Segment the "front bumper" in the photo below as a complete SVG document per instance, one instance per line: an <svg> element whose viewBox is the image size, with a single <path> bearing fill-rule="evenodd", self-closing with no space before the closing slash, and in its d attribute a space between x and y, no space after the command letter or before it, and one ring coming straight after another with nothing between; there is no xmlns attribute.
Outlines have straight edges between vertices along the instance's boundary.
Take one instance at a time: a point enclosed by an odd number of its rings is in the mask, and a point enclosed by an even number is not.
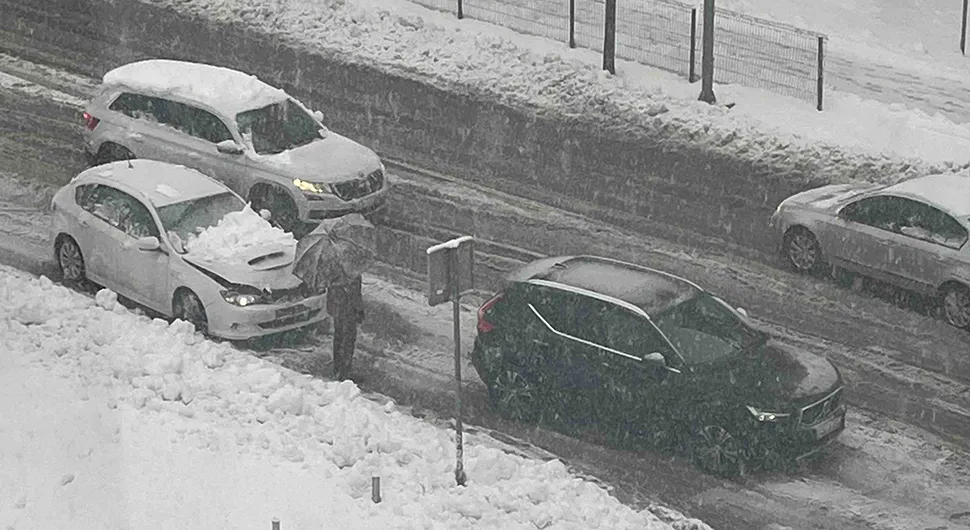
<svg viewBox="0 0 970 530"><path fill-rule="evenodd" d="M283 332L319 323L328 317L325 310L326 294L306 298L297 302L281 304L260 304L244 307L238 307L222 301L217 302L206 308L209 321L209 335L230 340L244 340Z"/></svg>
<svg viewBox="0 0 970 530"><path fill-rule="evenodd" d="M846 407L841 405L816 423L808 425L761 424L758 428L757 437L758 443L765 444L784 456L799 460L806 458L820 451L837 439L840 434L845 430Z"/></svg>
<svg viewBox="0 0 970 530"><path fill-rule="evenodd" d="M382 189L369 195L349 201L344 201L333 195L329 195L310 198L305 195L300 208L300 219L307 222L318 222L323 220L336 218L353 213L358 213L365 215L376 213L385 208L389 186L385 185Z"/></svg>

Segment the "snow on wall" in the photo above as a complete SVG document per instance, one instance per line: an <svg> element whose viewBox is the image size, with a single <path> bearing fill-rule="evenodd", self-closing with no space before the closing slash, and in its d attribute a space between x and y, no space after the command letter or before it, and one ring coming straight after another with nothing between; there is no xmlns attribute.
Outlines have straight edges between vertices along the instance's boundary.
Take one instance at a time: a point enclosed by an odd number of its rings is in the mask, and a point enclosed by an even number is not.
<svg viewBox="0 0 970 530"><path fill-rule="evenodd" d="M102 289L94 299L14 269L0 267L0 359L28 361L86 386L83 397L107 411L101 421L120 423L125 430L136 422L170 427L160 442L173 450L132 452L126 446L114 466L121 479L141 469L153 469L153 481L122 488L130 503L109 498L100 515L109 518L124 510L142 528L181 527L236 528L252 524L252 518L280 512L277 505L250 506L232 499L254 497L268 475L239 476L236 466L203 466L204 461L232 460L231 455L246 453L274 463L274 468L294 469L280 485L293 491L322 482L313 493L322 504L333 498L335 515L322 508L298 526L323 529L331 520L355 520L365 528L425 528L704 529L708 526L657 506L639 511L626 507L594 483L572 475L560 461L540 462L501 451L485 437L469 436L465 456L468 486L454 486L452 433L399 412L391 402L383 404L364 399L353 382L332 383L301 376L223 344L205 340L187 323L165 321L132 314L118 303L116 294ZM0 492L9 477L20 510L50 501L50 489L63 487L68 479L76 489L105 478L86 475L80 461L76 469L63 469L63 480L37 480L0 466ZM199 468L177 464L171 453L184 452L185 444L209 454L194 452ZM17 438L0 437L0 460L30 450L23 446L10 446ZM371 504L370 481L375 474L382 477L383 503ZM57 460L70 459L85 442L76 439ZM195 495L197 481L219 492ZM62 517L70 504L53 502ZM42 505L35 513L44 520L51 520ZM19 412L0 409L4 417ZM90 527L100 527L96 521L84 521Z"/></svg>
<svg viewBox="0 0 970 530"><path fill-rule="evenodd" d="M242 210L227 214L216 226L208 227L196 236L190 236L188 241L184 243L187 253L204 261L238 262L253 248L274 245L292 246L295 250L296 241L292 234L271 225L248 205Z"/></svg>

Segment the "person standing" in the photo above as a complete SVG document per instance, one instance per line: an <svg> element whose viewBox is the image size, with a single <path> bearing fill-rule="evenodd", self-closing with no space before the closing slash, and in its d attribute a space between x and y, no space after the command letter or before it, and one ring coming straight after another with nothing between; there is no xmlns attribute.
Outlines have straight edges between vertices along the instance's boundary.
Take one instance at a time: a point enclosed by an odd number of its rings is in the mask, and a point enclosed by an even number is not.
<svg viewBox="0 0 970 530"><path fill-rule="evenodd" d="M352 366L357 336L358 325L364 321L364 311L362 297L362 277L358 276L349 282L332 284L328 292L327 303L327 310L333 319L333 359L334 373L337 379L342 380L351 379Z"/></svg>

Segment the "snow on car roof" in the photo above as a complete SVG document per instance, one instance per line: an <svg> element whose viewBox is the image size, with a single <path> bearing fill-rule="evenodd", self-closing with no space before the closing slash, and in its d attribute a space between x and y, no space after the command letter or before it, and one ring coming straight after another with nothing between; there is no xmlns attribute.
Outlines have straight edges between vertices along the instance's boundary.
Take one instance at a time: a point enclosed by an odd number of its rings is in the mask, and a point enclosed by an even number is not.
<svg viewBox="0 0 970 530"><path fill-rule="evenodd" d="M199 63L162 59L151 59L132 63L113 69L103 76L104 85L116 85L161 96L168 95L184 100L197 102L208 106L229 117L234 117L237 113L258 108L284 100L286 96L285 92L261 81L256 76L227 68Z"/></svg>
<svg viewBox="0 0 970 530"><path fill-rule="evenodd" d="M160 207L192 199L209 196L230 191L225 185L191 168L147 159L132 159L130 169L127 161L120 161L91 168L78 175L75 182L80 184L90 180L98 180L118 184L120 188L126 188L139 192L156 207Z"/></svg>
<svg viewBox="0 0 970 530"><path fill-rule="evenodd" d="M948 210L953 214L959 217L965 217L970 216L970 178L966 174L954 173L924 176L904 181L886 188L884 192L911 196L919 198Z"/></svg>

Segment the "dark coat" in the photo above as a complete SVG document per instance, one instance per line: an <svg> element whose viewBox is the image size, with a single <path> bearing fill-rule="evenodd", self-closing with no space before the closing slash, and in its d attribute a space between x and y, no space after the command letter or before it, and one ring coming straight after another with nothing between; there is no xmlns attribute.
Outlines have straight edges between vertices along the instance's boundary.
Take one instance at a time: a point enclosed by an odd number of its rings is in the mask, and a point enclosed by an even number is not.
<svg viewBox="0 0 970 530"><path fill-rule="evenodd" d="M328 291L327 300L327 312L336 319L350 318L355 319L357 323L363 322L364 312L362 296L362 277L358 276L356 279L348 283L331 285Z"/></svg>

